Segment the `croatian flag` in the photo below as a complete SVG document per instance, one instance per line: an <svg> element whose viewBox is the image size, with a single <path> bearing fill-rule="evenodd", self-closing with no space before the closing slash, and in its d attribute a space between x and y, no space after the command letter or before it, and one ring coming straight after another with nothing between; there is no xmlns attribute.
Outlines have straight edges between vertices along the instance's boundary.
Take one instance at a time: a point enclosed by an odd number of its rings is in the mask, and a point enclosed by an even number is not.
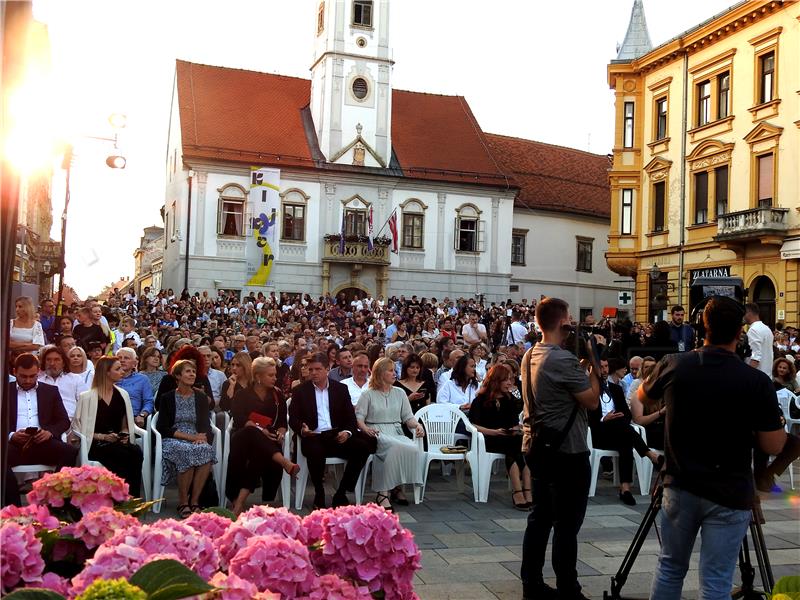
<svg viewBox="0 0 800 600"><path fill-rule="evenodd" d="M388 222L391 234L392 240L392 253L398 253L398 240L397 219L396 208L391 215Z"/></svg>
<svg viewBox="0 0 800 600"><path fill-rule="evenodd" d="M345 248L345 212L343 209L342 214L342 219L340 235L339 248L339 254L343 256Z"/></svg>
<svg viewBox="0 0 800 600"><path fill-rule="evenodd" d="M368 210L367 218L368 220L368 248L370 252L374 249L373 232L373 208L371 205Z"/></svg>

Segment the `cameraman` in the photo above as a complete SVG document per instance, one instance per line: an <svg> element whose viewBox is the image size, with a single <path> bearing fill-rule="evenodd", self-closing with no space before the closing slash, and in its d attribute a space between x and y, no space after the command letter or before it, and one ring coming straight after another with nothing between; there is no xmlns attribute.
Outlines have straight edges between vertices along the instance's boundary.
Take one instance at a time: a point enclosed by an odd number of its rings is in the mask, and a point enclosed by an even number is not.
<svg viewBox="0 0 800 600"><path fill-rule="evenodd" d="M786 438L780 419L776 394L769 377L743 363L735 353L744 315L742 307L730 298L715 296L710 299L703 313L706 335L704 346L698 351L666 355L637 393L641 402L664 400L666 405L665 468L662 524L662 547L650 597L656 600L679 599L697 532L701 533L700 568L700 598L729 598L739 549L751 519L755 493L751 466L753 439L761 450L770 454L780 453Z"/></svg>
<svg viewBox="0 0 800 600"><path fill-rule="evenodd" d="M577 536L585 516L590 482L589 454L587 444L587 409L595 409L599 403L600 390L599 371L594 365L587 377L588 358L581 364L575 355L560 346L569 331L570 319L568 303L557 298L545 298L536 307L536 319L543 335L542 341L526 353L522 361L524 410L523 429L523 450L532 475L532 508L524 537L521 573L524 598L584 599L577 578ZM544 583L542 573L550 530L553 530L552 564L557 578L557 592Z"/></svg>

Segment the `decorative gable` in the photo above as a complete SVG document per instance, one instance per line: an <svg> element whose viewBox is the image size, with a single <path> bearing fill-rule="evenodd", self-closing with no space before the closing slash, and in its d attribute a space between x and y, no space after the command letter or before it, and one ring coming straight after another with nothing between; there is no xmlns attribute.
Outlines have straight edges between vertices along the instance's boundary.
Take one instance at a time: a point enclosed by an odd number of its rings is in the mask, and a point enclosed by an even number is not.
<svg viewBox="0 0 800 600"><path fill-rule="evenodd" d="M706 168L717 164L730 162L734 143L726 143L716 140L706 140L698 145L687 157L687 161L692 171Z"/></svg>
<svg viewBox="0 0 800 600"><path fill-rule="evenodd" d="M772 142L768 144L771 147L777 145L777 140L781 135L783 131L783 127L776 126L766 122L762 122L757 125L744 137L745 141L752 146L759 145L764 142Z"/></svg>
<svg viewBox="0 0 800 600"><path fill-rule="evenodd" d="M357 166L364 166L365 153L368 152L382 168L387 168L387 163L372 147L361 135L363 128L359 122L356 126L357 136L351 142L336 153L331 157L330 162L336 162L352 150L352 160L351 164Z"/></svg>
<svg viewBox="0 0 800 600"><path fill-rule="evenodd" d="M672 162L659 156L652 159L644 168L644 170L652 181L658 181L666 178L670 168L671 168Z"/></svg>

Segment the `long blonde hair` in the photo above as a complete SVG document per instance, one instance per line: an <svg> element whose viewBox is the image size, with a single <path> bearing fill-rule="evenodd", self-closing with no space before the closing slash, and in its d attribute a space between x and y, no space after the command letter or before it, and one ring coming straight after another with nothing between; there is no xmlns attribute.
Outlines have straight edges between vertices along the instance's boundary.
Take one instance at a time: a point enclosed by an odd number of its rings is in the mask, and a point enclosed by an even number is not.
<svg viewBox="0 0 800 600"><path fill-rule="evenodd" d="M21 296L16 299L15 304L15 308L17 303L24 305L27 315L28 319L35 320L35 310L32 299L27 296Z"/></svg>
<svg viewBox="0 0 800 600"><path fill-rule="evenodd" d="M119 362L118 358L114 356L104 356L100 358L95 366L95 372L92 383L91 388L100 391L105 390L112 383L109 376L109 373L114 363Z"/></svg>
<svg viewBox="0 0 800 600"><path fill-rule="evenodd" d="M384 372L395 369L395 365L393 360L386 357L378 359L373 365L368 385L369 389L379 389L383 384L382 378Z"/></svg>
<svg viewBox="0 0 800 600"><path fill-rule="evenodd" d="M243 378L247 381L236 380L243 387L248 387L251 383L253 378L252 367L252 359L247 351L239 351L231 359L231 363L235 361L239 362L242 368Z"/></svg>
<svg viewBox="0 0 800 600"><path fill-rule="evenodd" d="M78 374L86 372L88 364L88 358L83 348L79 346L75 346L67 352L67 357L69 362L67 366L68 372L73 373L71 366L71 361L70 356L72 352L77 350L80 354L82 359L81 370Z"/></svg>

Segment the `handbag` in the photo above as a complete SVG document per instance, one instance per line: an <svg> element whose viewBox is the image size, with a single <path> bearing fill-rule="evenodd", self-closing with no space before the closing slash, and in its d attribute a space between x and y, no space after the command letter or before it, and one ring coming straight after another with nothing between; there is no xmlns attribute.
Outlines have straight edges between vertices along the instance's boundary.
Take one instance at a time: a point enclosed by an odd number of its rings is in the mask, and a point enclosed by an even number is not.
<svg viewBox="0 0 800 600"><path fill-rule="evenodd" d="M261 428L266 429L272 426L273 422L273 418L256 412L251 412L247 418Z"/></svg>

